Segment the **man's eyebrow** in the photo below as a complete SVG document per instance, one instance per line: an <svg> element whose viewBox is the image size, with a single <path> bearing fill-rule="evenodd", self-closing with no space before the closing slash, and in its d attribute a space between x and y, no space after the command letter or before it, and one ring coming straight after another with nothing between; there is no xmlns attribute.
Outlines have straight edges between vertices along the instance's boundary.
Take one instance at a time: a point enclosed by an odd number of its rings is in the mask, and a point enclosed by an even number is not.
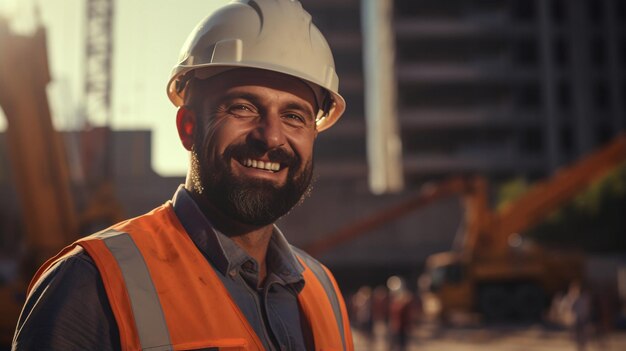
<svg viewBox="0 0 626 351"><path fill-rule="evenodd" d="M254 104L260 104L260 100L259 97L254 94L243 92L231 92L233 93L228 93L222 96L217 100L217 104L222 104L231 100L237 99L241 99L248 100Z"/></svg>

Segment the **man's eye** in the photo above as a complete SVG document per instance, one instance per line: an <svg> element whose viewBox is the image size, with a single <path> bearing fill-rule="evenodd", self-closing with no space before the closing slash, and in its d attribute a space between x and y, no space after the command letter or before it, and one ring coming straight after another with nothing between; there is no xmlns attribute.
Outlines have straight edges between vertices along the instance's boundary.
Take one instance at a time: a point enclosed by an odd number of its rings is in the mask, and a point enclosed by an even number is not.
<svg viewBox="0 0 626 351"><path fill-rule="evenodd" d="M229 107L229 112L238 115L251 115L255 114L255 113L252 107L244 104L234 104Z"/></svg>
<svg viewBox="0 0 626 351"><path fill-rule="evenodd" d="M285 117L287 119L294 122L305 123L305 118L297 114L289 113L291 114L286 114Z"/></svg>

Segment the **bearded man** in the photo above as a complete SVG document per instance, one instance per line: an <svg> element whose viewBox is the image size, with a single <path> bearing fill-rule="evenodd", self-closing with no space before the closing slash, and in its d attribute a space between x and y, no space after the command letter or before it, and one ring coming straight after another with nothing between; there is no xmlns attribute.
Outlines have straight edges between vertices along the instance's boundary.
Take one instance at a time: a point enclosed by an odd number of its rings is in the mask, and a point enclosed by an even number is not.
<svg viewBox="0 0 626 351"><path fill-rule="evenodd" d="M192 350L352 350L353 346L344 302L332 275L323 265L289 244L274 223L304 198L310 187L313 169L313 146L318 133L335 123L346 107L339 93L333 58L327 43L297 0L244 0L231 2L201 22L189 36L167 86L170 99L178 108L176 123L182 145L190 152L190 165L185 184L177 190L172 200L146 214L115 225L76 242L47 262L33 278L13 343L13 349Z"/></svg>

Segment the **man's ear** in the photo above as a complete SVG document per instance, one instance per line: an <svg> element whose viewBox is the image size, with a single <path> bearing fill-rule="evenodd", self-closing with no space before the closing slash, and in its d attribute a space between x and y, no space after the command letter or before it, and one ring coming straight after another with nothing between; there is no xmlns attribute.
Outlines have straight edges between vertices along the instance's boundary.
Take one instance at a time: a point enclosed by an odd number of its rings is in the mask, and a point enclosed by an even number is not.
<svg viewBox="0 0 626 351"><path fill-rule="evenodd" d="M196 117L194 111L185 106L181 106L178 110L176 118L176 123L179 137L184 147L189 151L191 151L193 146L194 140L194 133L196 126Z"/></svg>

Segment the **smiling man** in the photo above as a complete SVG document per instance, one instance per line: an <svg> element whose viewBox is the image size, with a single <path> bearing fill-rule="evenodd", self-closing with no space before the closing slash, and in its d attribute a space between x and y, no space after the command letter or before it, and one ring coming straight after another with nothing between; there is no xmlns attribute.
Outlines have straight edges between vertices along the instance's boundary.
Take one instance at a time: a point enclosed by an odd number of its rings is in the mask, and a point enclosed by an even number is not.
<svg viewBox="0 0 626 351"><path fill-rule="evenodd" d="M345 102L338 92L338 80L328 44L297 0L241 0L232 2L202 21L189 36L167 86L169 99L177 106L176 124L182 144L190 153L190 166L185 184L177 190L172 200L146 214L123 222L75 242L45 264L34 277L14 338L13 349L80 350L352 350L353 346L343 298L330 272L307 254L289 245L274 222L303 200L309 190L313 171L313 146L318 133L333 125L345 110Z"/></svg>

